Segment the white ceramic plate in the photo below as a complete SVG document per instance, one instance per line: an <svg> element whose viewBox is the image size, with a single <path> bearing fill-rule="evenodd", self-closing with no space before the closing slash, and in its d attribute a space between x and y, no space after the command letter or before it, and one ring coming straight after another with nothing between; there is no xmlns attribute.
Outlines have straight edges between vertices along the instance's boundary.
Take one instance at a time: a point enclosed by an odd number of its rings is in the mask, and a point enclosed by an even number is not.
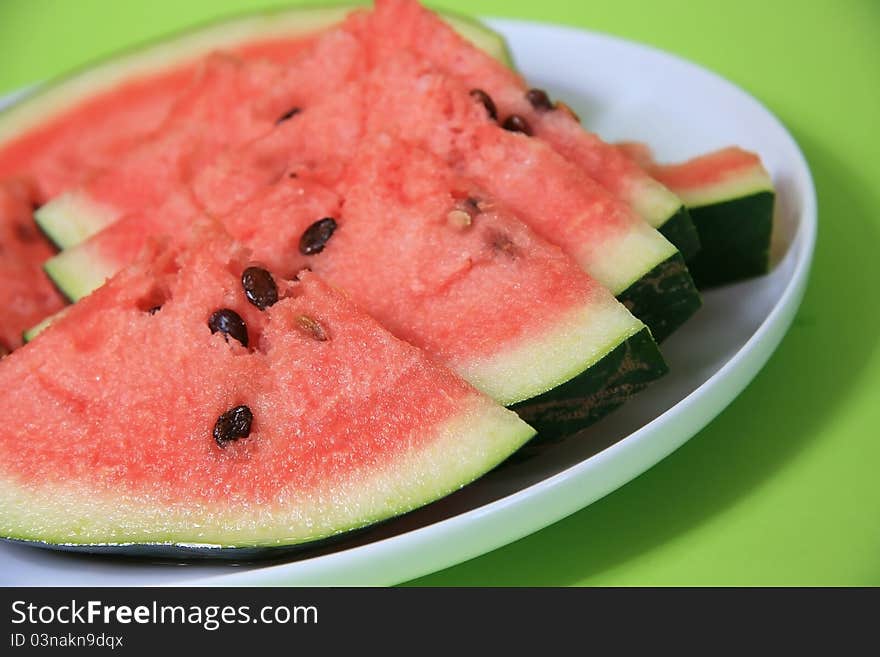
<svg viewBox="0 0 880 657"><path fill-rule="evenodd" d="M790 325L804 291L816 236L816 200L810 173L799 148L782 124L752 97L730 83L697 66L654 49L607 36L562 27L495 19L489 23L508 37L518 65L531 82L572 105L590 127L608 140L643 140L651 144L661 160L677 160L732 143L759 152L778 187L778 262L771 275L705 294L705 307L662 347L672 373L617 412L586 431L524 462L502 468L450 497L310 557L269 564L171 564L64 554L5 544L0 546L0 583L7 585L150 585L171 584L264 585L385 585L401 582L472 558L540 529L584 507L637 476L684 443L735 398L765 363Z"/></svg>

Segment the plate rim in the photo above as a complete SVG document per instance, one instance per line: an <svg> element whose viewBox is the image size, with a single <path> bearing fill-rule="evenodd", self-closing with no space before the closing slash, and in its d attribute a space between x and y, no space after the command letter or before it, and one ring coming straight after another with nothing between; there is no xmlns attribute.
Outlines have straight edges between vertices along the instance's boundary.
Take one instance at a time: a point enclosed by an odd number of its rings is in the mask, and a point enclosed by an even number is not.
<svg viewBox="0 0 880 657"><path fill-rule="evenodd" d="M765 115L784 139L794 156L792 172L796 181L803 187L802 206L789 257L795 258L794 269L776 303L751 336L714 374L660 415L602 451L559 472L497 500L434 523L387 538L324 555L240 571L167 582L158 586L320 585L392 585L441 570L499 548L542 529L595 502L646 471L684 444L729 405L765 365L789 328L805 292L815 248L818 226L816 189L808 163L798 143L781 120L754 96L719 74L692 61L657 47L600 31L551 22L495 17L480 18L506 37L509 29L550 28L640 50L649 55L670 59L700 75L709 76ZM465 537L473 521L490 524L494 532L483 530L479 548ZM580 496L575 489L584 478L600 479L600 485ZM17 98L22 89L0 96L0 107ZM428 556L417 561L402 559L401 555L422 551ZM646 445L651 436L664 432L672 438ZM523 507L544 507L542 513L522 513Z"/></svg>

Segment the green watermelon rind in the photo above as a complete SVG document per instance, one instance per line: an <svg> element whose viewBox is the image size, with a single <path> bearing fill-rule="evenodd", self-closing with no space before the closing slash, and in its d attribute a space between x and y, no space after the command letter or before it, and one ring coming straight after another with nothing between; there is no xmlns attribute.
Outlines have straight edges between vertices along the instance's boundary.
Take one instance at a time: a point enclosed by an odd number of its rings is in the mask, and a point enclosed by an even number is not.
<svg viewBox="0 0 880 657"><path fill-rule="evenodd" d="M691 213L701 237L703 249L689 264L691 273L698 287L703 290L763 275L769 271L775 193L771 190L764 190L736 198L692 208Z"/></svg>
<svg viewBox="0 0 880 657"><path fill-rule="evenodd" d="M591 254L589 274L601 282L640 320L650 329L656 341L661 342L685 322L702 304L702 298L689 273L682 255L676 247L658 231L649 226L645 221L619 237L606 240L600 252ZM49 261L64 257L61 253ZM620 267L620 262L625 262L628 267Z"/></svg>
<svg viewBox="0 0 880 657"><path fill-rule="evenodd" d="M0 535L8 540L31 542L46 546L76 547L104 551L109 547L156 548L178 546L185 549L287 547L325 540L412 511L458 490L497 466L534 436L534 431L514 414L486 401L481 408L467 409L438 429L439 438L405 458L392 460L383 471L366 478L351 475L341 490L339 481L329 485L337 488L311 492L308 497L312 508L285 502L267 514L262 506L260 514L222 512L183 501L180 505L150 505L117 490L105 495L84 490L85 485L65 482L41 483L39 492L8 478L0 478ZM346 504L333 503L342 496ZM425 472L443 475L426 477ZM290 527L303 528L295 534Z"/></svg>
<svg viewBox="0 0 880 657"><path fill-rule="evenodd" d="M666 339L702 306L702 299L690 270L691 265L685 262L681 254L677 253L659 264L617 296L618 300L649 327L655 340L660 344Z"/></svg>
<svg viewBox="0 0 880 657"><path fill-rule="evenodd" d="M540 444L565 438L592 424L619 407L631 397L668 372L668 367L663 359L649 330L643 327L614 348L588 370L572 378L547 392L511 406L526 422L541 429L534 444L540 449Z"/></svg>
<svg viewBox="0 0 880 657"><path fill-rule="evenodd" d="M657 227L660 233L676 246L686 262L690 262L699 253L701 246L699 234L692 216L687 207L682 204L674 214Z"/></svg>
<svg viewBox="0 0 880 657"><path fill-rule="evenodd" d="M616 358L615 351L646 330L644 324L633 317L619 303L593 304L582 307L569 314L554 318L555 327L544 332L538 340L524 341L518 345L507 345L497 358L501 367L487 367L480 363L470 367L452 367L456 372L474 386L506 406L523 409L534 399L549 400L554 398L559 405L593 407L589 400L614 382L614 370L608 371L607 364ZM642 350L640 367L656 373L652 380L666 374L667 368L658 348L653 343L653 348ZM533 416L534 425L542 434L559 433L560 427L551 415Z"/></svg>
<svg viewBox="0 0 880 657"><path fill-rule="evenodd" d="M772 180L764 167L759 163L755 165L725 176L723 180L677 191L688 207L700 238L701 250L688 264L697 287L701 289L715 287L766 274L769 270L775 196L775 190Z"/></svg>
<svg viewBox="0 0 880 657"><path fill-rule="evenodd" d="M49 120L89 97L133 77L145 75L195 59L213 50L263 38L299 36L317 32L339 22L358 5L342 4L327 6L301 6L233 16L183 30L123 50L86 65L35 88L15 103L0 112L0 147L27 131ZM35 217L43 232L61 249L74 245L100 230L107 223L106 214L96 207L85 213L80 206L89 204L89 200L73 197L56 204L57 198L37 211ZM443 18L461 34L490 55L509 66L513 66L513 60L504 38L475 19L451 13L444 13Z"/></svg>

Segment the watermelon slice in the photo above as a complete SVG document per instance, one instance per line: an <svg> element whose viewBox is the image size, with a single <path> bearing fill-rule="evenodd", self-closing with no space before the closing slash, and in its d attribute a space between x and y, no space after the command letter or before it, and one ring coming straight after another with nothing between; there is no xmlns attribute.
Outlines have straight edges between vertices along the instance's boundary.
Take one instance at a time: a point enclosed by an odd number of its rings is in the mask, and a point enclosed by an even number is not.
<svg viewBox="0 0 880 657"><path fill-rule="evenodd" d="M228 147L249 142L270 131L279 123L291 118L318 98L361 72L358 45L342 30L330 30L303 52L292 65L284 66L263 60L246 63L244 59L226 54L213 54L202 63L194 80L171 108L160 126L123 157L117 158L112 167L100 171L81 184L44 205L37 213L38 223L57 243L74 244L129 213L157 206L174 184L195 174L209 164ZM143 179L146 171L151 171L150 180Z"/></svg>
<svg viewBox="0 0 880 657"><path fill-rule="evenodd" d="M575 165L541 140L500 128L487 113L485 107L457 80L438 72L429 61L401 52L393 54L381 50L370 54L379 64L372 75L366 95L372 99L369 128L394 131L400 137L424 143L509 206L543 238L559 246L587 272L614 293L649 328L658 343L667 337L702 305L680 252L666 239L637 216L626 203L618 200Z"/></svg>
<svg viewBox="0 0 880 657"><path fill-rule="evenodd" d="M479 89L492 98L502 124L512 116L526 124L534 135L546 141L617 197L624 200L652 226L658 229L679 249L687 261L700 249L698 237L687 211L678 197L609 144L583 128L575 115L563 104L554 104L542 90L530 90L522 78L454 33L437 16L414 0L376 0L369 30L380 52L392 53L402 48L410 49L427 58L436 66L459 79L470 88Z"/></svg>
<svg viewBox="0 0 880 657"><path fill-rule="evenodd" d="M701 302L679 253L665 239L578 168L542 142L511 133L488 121L484 110L457 81L434 70L429 63L403 52L371 61L369 49L359 57L349 50L344 57L371 62L374 70L363 79L356 79L334 94L319 94L301 113L275 127L263 140L245 145L228 156L215 158L212 167L201 167L190 181L199 202L215 214L231 211L231 205L216 205L216 190L235 190L231 196L238 202L279 175L291 158L297 158L311 173L332 185L357 143L365 120L369 131L389 131L402 138L422 144L459 168L460 172L508 205L543 238L555 243L580 263L584 270L611 290L647 325L658 340L667 336L699 307ZM154 201L169 194L172 175L144 178L143 172L157 166L168 172L165 143L187 144L187 151L200 151L202 143L198 136L188 142L189 121L174 126L179 135L164 135L157 145L145 144L146 157L131 156L114 171L95 178L83 195L102 199L101 207L146 211ZM65 290L87 292L110 270L99 262L90 264L81 254L65 254L49 263L47 270ZM95 226L100 213L81 210L73 214ZM253 169L264 171L250 191L245 189L254 178ZM172 151L174 162L197 158ZM148 193L123 194L125 188L149 189ZM331 53L323 48L322 64L327 68ZM321 39L334 43L341 39L331 32ZM544 181L541 195L534 189L534 180ZM110 253L113 249L106 245L90 252ZM221 170L221 184L209 179ZM95 274L87 285L82 284L90 272ZM199 191L207 185L212 194Z"/></svg>
<svg viewBox="0 0 880 657"><path fill-rule="evenodd" d="M267 286L243 289L250 258L213 229L202 227L193 249L152 248L150 255L75 307L33 342L2 360L4 430L0 435L0 536L79 547L132 544L204 546L285 546L317 540L403 513L454 491L500 463L535 433L529 426L408 345L398 340L308 271L291 283L260 270L278 294L270 301ZM214 321L220 310L244 323L241 329Z"/></svg>
<svg viewBox="0 0 880 657"><path fill-rule="evenodd" d="M354 300L401 338L419 346L494 399L516 408L546 436L566 434L598 419L667 370L647 330L608 291L587 276L559 250L537 238L504 205L426 151L381 134L363 141L347 158L349 169L333 191L309 179L307 168L289 172L268 188L263 181L252 201L221 218L230 232L253 249L255 258L287 277L307 266L346 290ZM135 257L148 234L179 234L195 212L186 202L190 195L182 193L158 211L127 217L49 262L48 269L65 289L81 297ZM239 197L243 171L235 169L209 189L201 189L200 202L214 213ZM311 145L320 142L311 129L304 132Z"/></svg>
<svg viewBox="0 0 880 657"><path fill-rule="evenodd" d="M45 317L64 307L64 300L42 270L41 264L55 252L33 223L34 186L24 179L0 180L0 285L0 350L6 353L22 345L22 333Z"/></svg>
<svg viewBox="0 0 880 657"><path fill-rule="evenodd" d="M25 171L39 183L40 204L85 180L89 173L111 166L143 138L157 130L180 93L185 90L202 59L211 52L220 49L250 61L260 59L286 65L313 44L317 35L343 20L353 7L344 5L331 7L299 7L251 14L192 28L150 44L140 46L41 86L20 101L0 113L0 178ZM84 216L76 199L68 199L67 205L47 209L40 213L43 230L62 249L101 229L80 224L79 230L67 230L68 216ZM500 61L510 64L510 56L503 38L473 19L446 13L442 19L470 41Z"/></svg>
<svg viewBox="0 0 880 657"><path fill-rule="evenodd" d="M680 196L688 206L700 236L702 250L688 265L699 287L710 287L734 282L767 273L769 265L775 191L773 183L757 154L737 147L728 147L677 164L657 164L647 146L629 143L618 146Z"/></svg>

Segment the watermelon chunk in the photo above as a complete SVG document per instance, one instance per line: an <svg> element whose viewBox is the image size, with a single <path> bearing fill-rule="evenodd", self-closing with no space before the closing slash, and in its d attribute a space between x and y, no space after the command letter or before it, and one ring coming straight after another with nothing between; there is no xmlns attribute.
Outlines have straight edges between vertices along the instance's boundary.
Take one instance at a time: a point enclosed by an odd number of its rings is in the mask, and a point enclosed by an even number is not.
<svg viewBox="0 0 880 657"><path fill-rule="evenodd" d="M414 0L376 0L370 31L380 52L392 53L402 48L409 49L425 57L442 70L458 78L466 85L486 92L494 102L501 122L514 115L524 121L534 135L546 141L567 158L573 161L610 192L626 202L652 226L658 229L679 249L687 261L699 250L699 240L687 210L675 194L596 135L584 129L572 111L563 104L552 103L541 90L530 90L522 78L457 35L434 14Z"/></svg>
<svg viewBox="0 0 880 657"><path fill-rule="evenodd" d="M65 302L41 268L42 263L54 253L52 247L40 233L33 221L34 185L23 179L0 180L0 287L0 350L6 353L22 345L22 333L47 316L62 308Z"/></svg>
<svg viewBox="0 0 880 657"><path fill-rule="evenodd" d="M703 248L699 254L688 263L696 283L702 288L726 284L767 273L769 266L775 195L773 182L757 154L737 147L727 147L677 164L657 164L647 145L630 143L618 145L655 177L677 193L687 205L697 228Z"/></svg>
<svg viewBox="0 0 880 657"><path fill-rule="evenodd" d="M294 10L258 13L228 21L213 23L178 33L155 43L144 44L72 72L37 88L21 100L0 113L0 177L26 170L38 182L43 195L53 197L81 181L87 173L110 165L144 136L153 132L161 123L176 99L189 83L201 60L218 48L243 57L267 59L283 63L293 58L312 41L316 33L341 20L350 9L345 7L322 8L302 7Z"/></svg>
<svg viewBox="0 0 880 657"><path fill-rule="evenodd" d="M604 285L649 327L658 343L668 336L698 309L702 303L680 253L672 244L577 166L542 141L502 129L488 116L485 108L458 80L442 74L427 60L403 52L371 54L379 63L369 79L366 95L372 99L368 128L392 131L403 138L424 143L512 208L541 237L559 246L593 277Z"/></svg>
<svg viewBox="0 0 880 657"><path fill-rule="evenodd" d="M402 513L456 490L498 464L534 434L530 427L404 342L399 341L308 271L291 283L277 277L278 301L262 310L246 299L241 275L251 259L213 229L203 226L192 249L153 247L146 257L67 313L36 340L4 359L0 371L5 422L0 438L0 535L8 538L78 546L141 543L159 546L280 546L311 542ZM235 331L212 333L211 319L218 309L234 310L245 322L246 348Z"/></svg>
<svg viewBox="0 0 880 657"><path fill-rule="evenodd" d="M220 49L249 61L264 60L286 65L307 49L324 30L343 21L354 7L342 5L330 7L302 7L258 12L184 30L154 43L141 45L42 85L12 106L0 112L0 177L26 172L39 183L40 204L85 181L92 172L113 166L117 160L158 128L206 55ZM107 216L81 198L72 198L39 214L43 230L62 249L99 230L113 215ZM500 61L510 64L510 56L503 38L474 19L446 13L442 19L470 41ZM69 230L67 224L70 217L77 221L76 230ZM94 216L96 225L88 224L87 219Z"/></svg>
<svg viewBox="0 0 880 657"><path fill-rule="evenodd" d="M225 54L213 54L202 63L193 81L170 109L162 124L150 135L145 136L131 151L71 190L45 204L37 213L37 221L55 242L70 245L78 243L126 214L156 206L161 203L170 187L204 168L229 146L246 143L268 132L287 116L310 104L311 100L342 84L360 71L358 45L342 30L331 30L298 56L295 65L284 66L263 60L247 63L241 58ZM143 179L146 171L152 172L149 181Z"/></svg>
<svg viewBox="0 0 880 657"><path fill-rule="evenodd" d="M428 152L381 133L368 139L347 157L350 166L333 191L310 178L305 167L280 176L269 188L262 181L250 202L221 217L228 230L254 250L255 258L288 277L307 266L341 287L399 337L422 348L484 392L506 405L519 404L518 410L545 435L566 434L601 417L667 370L644 325L556 248L539 239L501 203ZM82 297L136 256L148 234L180 234L195 212L187 203L192 194L182 193L158 211L127 217L49 262L48 269L63 288ZM215 214L242 195L238 186L247 176L239 169L219 171L213 185L200 188L199 203ZM304 256L301 248L305 233L321 218L335 227L320 250ZM312 145L320 141L309 128L304 133ZM635 367L617 367L628 358Z"/></svg>
<svg viewBox="0 0 880 657"><path fill-rule="evenodd" d="M298 116L275 127L266 137L213 159L213 166L200 168L190 182L199 202L215 214L229 211L233 204L217 205L215 191L228 188L226 195L238 203L278 176L293 158L311 174L333 185L366 127L366 133L385 131L428 148L507 205L544 238L556 244L577 260L584 270L614 292L650 328L656 339L663 339L697 309L701 302L677 249L577 167L542 142L503 130L487 119L484 108L475 102L465 86L437 71L427 62L403 52L381 58L368 75L352 80L338 91L315 98ZM187 149L173 155L174 161L196 158L186 152L201 153L201 140L188 141L188 121L176 126L177 136L164 135L155 149L145 144L146 157L132 157L116 171L95 178L87 195L110 200L102 206L148 209L150 204L169 194L173 173L144 180L143 172L156 165L168 172L163 143L185 144ZM82 276L60 262L74 260L78 267L86 262L79 256L64 255L52 261L47 270L67 291L74 285L86 292L92 287L81 285ZM130 180L133 187L150 189L148 193L119 193L128 187L120 178ZM370 62L369 49L358 57L349 51L345 57ZM98 282L107 268L92 266ZM535 189L534 180L543 180L541 194ZM342 38L327 34L324 38L335 43ZM220 184L210 178L220 171Z"/></svg>

